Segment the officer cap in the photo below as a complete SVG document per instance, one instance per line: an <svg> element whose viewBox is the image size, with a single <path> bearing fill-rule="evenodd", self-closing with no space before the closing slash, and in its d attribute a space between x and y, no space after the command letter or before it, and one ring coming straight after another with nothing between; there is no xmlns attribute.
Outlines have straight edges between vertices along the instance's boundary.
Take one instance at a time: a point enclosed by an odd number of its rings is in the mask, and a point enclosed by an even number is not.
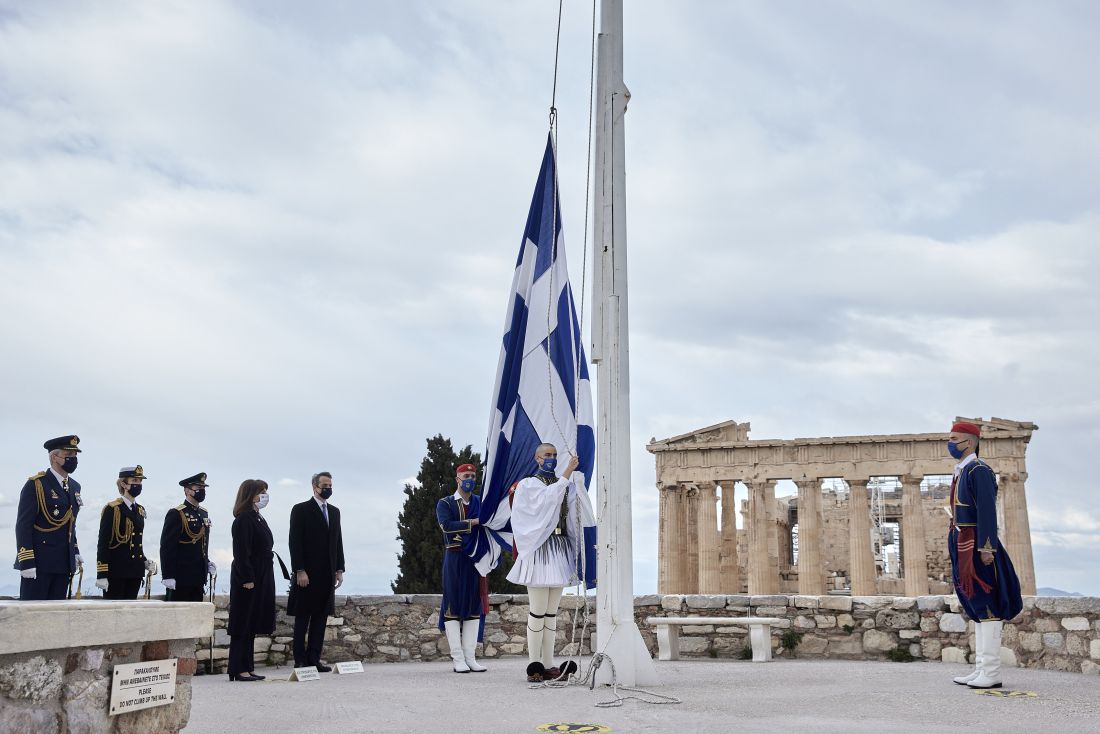
<svg viewBox="0 0 1100 734"><path fill-rule="evenodd" d="M148 478L144 474L143 469L141 465L130 467L124 467L119 470L119 478L132 478L143 479Z"/></svg>
<svg viewBox="0 0 1100 734"><path fill-rule="evenodd" d="M201 472L192 476L179 481L179 485L182 487L188 487L194 485L200 485L204 487L210 486L206 482L207 475L205 472Z"/></svg>
<svg viewBox="0 0 1100 734"><path fill-rule="evenodd" d="M60 449L72 450L77 452L81 452L78 446L80 440L78 436L74 435L64 436L51 439L45 442L42 446L48 451L52 451Z"/></svg>

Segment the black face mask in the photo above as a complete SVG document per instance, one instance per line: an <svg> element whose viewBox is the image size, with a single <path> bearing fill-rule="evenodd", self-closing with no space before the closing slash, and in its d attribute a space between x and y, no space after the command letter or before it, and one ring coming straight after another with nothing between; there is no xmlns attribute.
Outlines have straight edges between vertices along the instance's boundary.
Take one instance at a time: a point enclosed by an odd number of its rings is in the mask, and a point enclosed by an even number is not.
<svg viewBox="0 0 1100 734"><path fill-rule="evenodd" d="M194 491L193 498L195 502L200 503L204 501L206 497L206 488L201 488Z"/></svg>
<svg viewBox="0 0 1100 734"><path fill-rule="evenodd" d="M331 487L326 487L321 489L319 493L322 499L327 500L332 496L333 491Z"/></svg>
<svg viewBox="0 0 1100 734"><path fill-rule="evenodd" d="M65 457L63 461L62 468L67 474L73 473L76 469L78 465L78 458L75 456Z"/></svg>
<svg viewBox="0 0 1100 734"><path fill-rule="evenodd" d="M142 489L142 485L131 485L128 489L130 496L135 498L141 493Z"/></svg>

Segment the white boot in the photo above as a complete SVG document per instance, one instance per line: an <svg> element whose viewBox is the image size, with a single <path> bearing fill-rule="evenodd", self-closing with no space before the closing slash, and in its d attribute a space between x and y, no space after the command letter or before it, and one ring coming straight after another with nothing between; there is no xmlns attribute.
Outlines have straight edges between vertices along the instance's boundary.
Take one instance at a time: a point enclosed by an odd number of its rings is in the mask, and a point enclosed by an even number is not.
<svg viewBox="0 0 1100 734"><path fill-rule="evenodd" d="M450 649L450 655L453 662L454 672L459 673L467 673L471 670L465 660L461 642L461 634L462 622L459 620L445 620L445 631Z"/></svg>
<svg viewBox="0 0 1100 734"><path fill-rule="evenodd" d="M1001 688L1002 684L1000 671L1001 665L1000 651L1003 621L987 621L979 623L983 629L981 648L983 652L981 673L966 685L972 688L978 689Z"/></svg>
<svg viewBox="0 0 1100 734"><path fill-rule="evenodd" d="M484 672L488 669L476 662L475 656L480 620L463 620L461 629L462 645L462 651L465 662L469 670L473 672Z"/></svg>
<svg viewBox="0 0 1100 734"><path fill-rule="evenodd" d="M554 667L554 650L556 643L556 617L546 616L542 641L542 657L541 661L547 669Z"/></svg>
<svg viewBox="0 0 1100 734"><path fill-rule="evenodd" d="M974 622L975 634L975 643L974 647L975 655L975 669L969 674L953 678L953 682L960 685L966 685L977 678L980 674L982 669L983 655L982 638L983 640L983 625L979 622Z"/></svg>

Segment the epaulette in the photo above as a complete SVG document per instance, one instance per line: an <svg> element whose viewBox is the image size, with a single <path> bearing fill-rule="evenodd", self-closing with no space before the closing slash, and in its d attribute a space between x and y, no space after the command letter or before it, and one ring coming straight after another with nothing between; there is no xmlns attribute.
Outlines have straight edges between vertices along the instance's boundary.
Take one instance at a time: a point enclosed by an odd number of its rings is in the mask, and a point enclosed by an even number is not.
<svg viewBox="0 0 1100 734"><path fill-rule="evenodd" d="M182 511L186 509L186 503L183 503L175 508L178 511Z"/></svg>
<svg viewBox="0 0 1100 734"><path fill-rule="evenodd" d="M201 505L196 505L196 508L203 511L208 513L208 510L204 507Z"/></svg>
<svg viewBox="0 0 1100 734"><path fill-rule="evenodd" d="M46 471L42 471L28 478L28 481L33 481L41 478L45 476L46 475Z"/></svg>
<svg viewBox="0 0 1100 734"><path fill-rule="evenodd" d="M121 497L114 500L113 500L108 503L108 506L116 507L122 504L123 501Z"/></svg>
<svg viewBox="0 0 1100 734"><path fill-rule="evenodd" d="M144 507L136 503L134 505L141 517L146 517L146 512Z"/></svg>

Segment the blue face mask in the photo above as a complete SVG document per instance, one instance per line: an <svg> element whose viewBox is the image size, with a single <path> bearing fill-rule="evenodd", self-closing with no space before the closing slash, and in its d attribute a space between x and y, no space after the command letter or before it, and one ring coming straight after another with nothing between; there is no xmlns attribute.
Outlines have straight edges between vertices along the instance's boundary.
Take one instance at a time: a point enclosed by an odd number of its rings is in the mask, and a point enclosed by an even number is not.
<svg viewBox="0 0 1100 734"><path fill-rule="evenodd" d="M460 488L463 492L472 493L475 488L476 484L476 480L471 478L472 479L465 479L461 480L460 484Z"/></svg>
<svg viewBox="0 0 1100 734"><path fill-rule="evenodd" d="M958 444L953 441L949 441L947 445L948 451L953 458L957 460L963 458L963 450L959 448Z"/></svg>
<svg viewBox="0 0 1100 734"><path fill-rule="evenodd" d="M549 457L544 458L540 468L540 472L545 473L553 473L557 465L557 458Z"/></svg>

